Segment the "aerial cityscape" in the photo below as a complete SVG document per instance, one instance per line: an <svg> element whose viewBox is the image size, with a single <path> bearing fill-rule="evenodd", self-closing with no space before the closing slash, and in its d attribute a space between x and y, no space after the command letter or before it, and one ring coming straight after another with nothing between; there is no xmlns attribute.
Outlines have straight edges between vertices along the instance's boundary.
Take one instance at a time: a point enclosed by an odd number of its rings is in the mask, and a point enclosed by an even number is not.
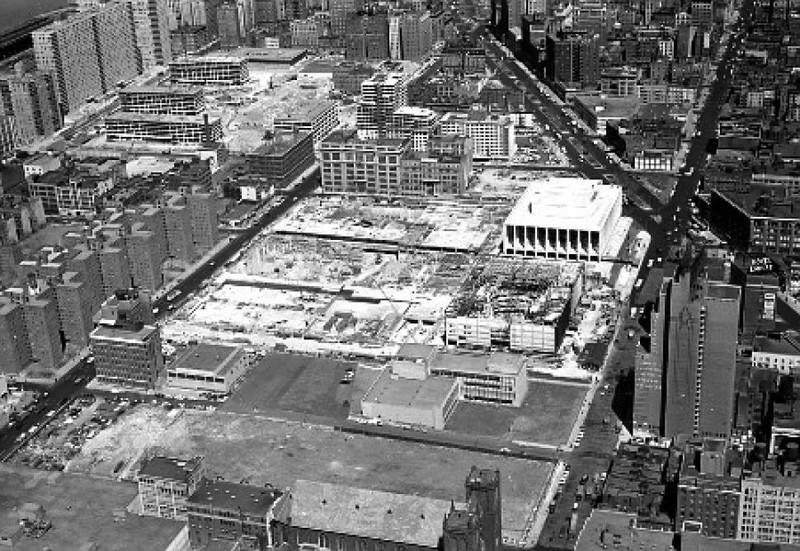
<svg viewBox="0 0 800 551"><path fill-rule="evenodd" d="M0 548L35 551L769 551L800 550L800 0L0 0Z"/></svg>

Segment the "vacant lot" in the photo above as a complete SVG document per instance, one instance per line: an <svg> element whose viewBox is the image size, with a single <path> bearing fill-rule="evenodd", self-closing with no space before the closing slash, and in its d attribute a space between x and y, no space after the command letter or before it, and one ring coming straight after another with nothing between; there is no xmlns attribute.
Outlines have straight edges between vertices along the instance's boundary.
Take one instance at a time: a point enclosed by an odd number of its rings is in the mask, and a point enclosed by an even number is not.
<svg viewBox="0 0 800 551"><path fill-rule="evenodd" d="M204 454L211 476L220 475L231 481L246 480L258 486L269 482L280 488L289 488L299 478L444 499L464 500L464 478L472 465L500 469L502 474L503 514L504 528L511 537L518 536L532 507L536 506L551 469L550 463L529 461L373 437L347 434L314 426L274 421L259 416L228 413L180 412L167 419L167 412L149 405L141 405L92 440L87 451L73 461L70 468L83 471L106 473L116 462L135 457L142 451L136 446L157 445L170 454L185 455ZM141 436L135 440L131 433L131 427L141 427Z"/></svg>
<svg viewBox="0 0 800 551"><path fill-rule="evenodd" d="M223 411L239 413L274 413L280 411L339 419L347 419L351 397L351 385L341 383L348 368L355 369L355 364L323 358L288 354L270 354L252 369L240 386L222 407Z"/></svg>
<svg viewBox="0 0 800 551"><path fill-rule="evenodd" d="M14 546L14 550L74 550L88 548L89 542L94 542L98 549L113 551L147 551L166 548L184 526L184 522L148 517L142 517L124 512L126 508L137 494L136 485L71 474L39 472L16 466L0 465L0 526L8 526L18 522L17 508L25 503L32 502L43 506L47 517L52 521L52 527L43 537L36 539L24 537Z"/></svg>
<svg viewBox="0 0 800 551"><path fill-rule="evenodd" d="M518 408L461 402L445 427L453 431L482 436L500 437L507 441L516 440L555 446L566 444L587 388L579 386L554 383L530 382L528 394L522 407Z"/></svg>

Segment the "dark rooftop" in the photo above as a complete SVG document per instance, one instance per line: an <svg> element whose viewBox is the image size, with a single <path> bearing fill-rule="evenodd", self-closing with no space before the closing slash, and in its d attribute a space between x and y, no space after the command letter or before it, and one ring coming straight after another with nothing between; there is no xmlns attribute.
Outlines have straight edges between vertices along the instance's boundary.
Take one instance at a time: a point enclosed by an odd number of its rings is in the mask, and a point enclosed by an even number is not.
<svg viewBox="0 0 800 551"><path fill-rule="evenodd" d="M267 514L277 499L281 497L282 493L275 489L221 481L203 480L193 494L188 498L187 503L213 507L214 509L233 510L246 514L263 517Z"/></svg>

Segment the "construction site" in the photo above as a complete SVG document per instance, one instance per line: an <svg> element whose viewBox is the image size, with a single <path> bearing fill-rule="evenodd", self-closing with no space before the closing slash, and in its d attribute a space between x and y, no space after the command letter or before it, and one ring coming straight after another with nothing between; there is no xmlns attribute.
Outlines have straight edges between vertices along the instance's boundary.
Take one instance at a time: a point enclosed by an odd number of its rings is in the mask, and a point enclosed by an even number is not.
<svg viewBox="0 0 800 551"><path fill-rule="evenodd" d="M508 349L521 352L540 352L557 353L575 311L583 289L583 264L552 261L502 258L496 259L474 267L446 312L445 331L447 344L463 347Z"/></svg>

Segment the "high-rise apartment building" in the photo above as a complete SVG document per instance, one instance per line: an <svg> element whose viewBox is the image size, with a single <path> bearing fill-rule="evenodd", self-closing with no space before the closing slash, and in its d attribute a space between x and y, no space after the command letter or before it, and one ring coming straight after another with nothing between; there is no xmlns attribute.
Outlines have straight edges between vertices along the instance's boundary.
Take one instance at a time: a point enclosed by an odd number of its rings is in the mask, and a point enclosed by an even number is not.
<svg viewBox="0 0 800 551"><path fill-rule="evenodd" d="M67 112L81 106L87 99L101 95L114 88L119 82L129 80L141 72L139 54L136 44L133 8L129 3L113 3L76 14L64 20L55 22L33 33L34 53L38 71L52 75L55 80L62 112Z"/></svg>
<svg viewBox="0 0 800 551"><path fill-rule="evenodd" d="M96 311L94 302L93 291L87 282L82 280L81 276L75 272L66 272L55 286L59 319L64 336L67 342L82 348L89 344L89 334L93 327L92 318Z"/></svg>
<svg viewBox="0 0 800 551"><path fill-rule="evenodd" d="M144 222L135 222L124 236L125 250L128 263L128 268L133 285L139 288L154 291L162 284L162 254L159 239L153 231L146 229Z"/></svg>
<svg viewBox="0 0 800 551"><path fill-rule="evenodd" d="M387 73L381 72L374 75L361 84L361 99L358 105L356 125L360 135L365 138L373 138L382 137L386 135L388 121L394 112L402 106L407 105L407 80L405 75L400 72Z"/></svg>
<svg viewBox="0 0 800 551"><path fill-rule="evenodd" d="M634 409L634 430L652 433L660 426L660 436L672 438L679 434L722 438L729 437L734 415L734 386L740 298L741 291L738 287L712 281L698 280L693 287L690 274L678 272L673 278L665 279L660 292L658 310L653 313L650 356L639 359L639 365L645 366L644 373L636 378L636 397ZM661 410L657 415L654 404L645 407L645 400L658 401L660 393Z"/></svg>
<svg viewBox="0 0 800 551"><path fill-rule="evenodd" d="M31 288L22 289L21 297L24 317L33 358L42 369L57 369L60 365L63 354L60 332L60 326L56 296L53 288L48 287L37 291Z"/></svg>
<svg viewBox="0 0 800 551"><path fill-rule="evenodd" d="M32 355L22 306L6 297L0 297L0 355L3 359L3 367L0 372L7 373L17 373L26 367L32 359Z"/></svg>
<svg viewBox="0 0 800 551"><path fill-rule="evenodd" d="M165 198L164 217L169 257L180 261L191 262L196 256L192 235L192 222L189 208L184 195L180 194L171 194Z"/></svg>
<svg viewBox="0 0 800 551"><path fill-rule="evenodd" d="M16 146L16 135L14 121L14 117L0 115L0 162L8 158L14 153Z"/></svg>
<svg viewBox="0 0 800 551"><path fill-rule="evenodd" d="M110 297L116 290L128 288L132 285L130 268L128 262L124 241L123 237L116 237L104 243L98 251L98 255L100 263L101 271L102 292L104 297Z"/></svg>
<svg viewBox="0 0 800 551"><path fill-rule="evenodd" d="M17 146L28 145L37 138L49 136L62 127L61 118L59 110L55 84L51 75L39 72L25 73L20 66L13 74L0 75L0 116L13 116Z"/></svg>
<svg viewBox="0 0 800 551"><path fill-rule="evenodd" d="M166 65L172 60L172 53L170 37L170 8L167 0L126 0L132 4L135 29L136 42L139 52L143 70L148 70L157 65Z"/></svg>
<svg viewBox="0 0 800 551"><path fill-rule="evenodd" d="M192 223L192 237L195 247L199 251L204 252L209 250L215 246L219 238L218 217L217 209L218 203L216 194L197 191L187 196L187 202L189 206Z"/></svg>

